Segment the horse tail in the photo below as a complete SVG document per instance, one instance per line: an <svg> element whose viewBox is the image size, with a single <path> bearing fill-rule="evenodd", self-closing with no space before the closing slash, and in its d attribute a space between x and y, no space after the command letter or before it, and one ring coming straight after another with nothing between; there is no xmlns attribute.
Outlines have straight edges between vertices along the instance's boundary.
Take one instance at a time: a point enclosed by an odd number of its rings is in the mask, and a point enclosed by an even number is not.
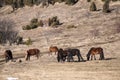
<svg viewBox="0 0 120 80"><path fill-rule="evenodd" d="M38 49L36 51L38 59L40 56L40 50Z"/></svg>

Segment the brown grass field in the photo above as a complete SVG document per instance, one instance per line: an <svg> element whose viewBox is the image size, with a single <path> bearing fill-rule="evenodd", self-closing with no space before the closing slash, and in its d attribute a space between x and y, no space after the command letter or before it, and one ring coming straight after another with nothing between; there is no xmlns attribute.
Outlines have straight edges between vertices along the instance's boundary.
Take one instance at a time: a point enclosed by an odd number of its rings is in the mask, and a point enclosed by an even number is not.
<svg viewBox="0 0 120 80"><path fill-rule="evenodd" d="M18 32L18 34L24 38L24 40L28 39L29 36L33 42L32 45L26 45L22 44L18 45L14 44L11 46L7 45L7 44L3 46L2 44L0 47L0 80L7 80L9 77L16 78L19 80L120 80L120 23L120 2L111 2L110 5L110 9L112 9L112 12L107 14L102 12L102 8L103 2L99 1L101 0L96 0L95 2L99 10L101 11L91 12L89 10L90 3L88 3L84 0L78 0L80 1L76 4L72 6L65 5L64 3L57 3L53 6L51 5L47 8L41 8L41 6L27 7L27 6L12 13L10 13L11 9L10 5L2 8L0 8L0 19L6 19L13 20L15 23L15 28ZM105 59L106 60L98 60L99 56L100 55L96 55L97 59L97 60L88 61L82 62L70 62L58 63L55 55L48 56L49 52L48 49L51 45L55 45L59 48L76 48L80 50L81 54L86 61L86 55L91 47L102 47L104 51ZM44 27L39 27L35 29L31 30L22 30L22 26L27 25L30 21L32 19L37 17L38 19L46 21L49 18L54 16L58 16L59 19L62 24L58 28L54 28L47 26L49 25L44 25ZM36 57L32 56L30 61L25 61L25 56L26 50L30 49L31 48L36 48L40 49L41 53L41 57L37 60ZM8 49L12 50L15 62L11 62L5 63L4 59L3 54L6 49ZM69 27L69 25L73 25L77 27ZM23 60L20 64L19 60ZM77 60L76 56L75 55L75 60Z"/></svg>

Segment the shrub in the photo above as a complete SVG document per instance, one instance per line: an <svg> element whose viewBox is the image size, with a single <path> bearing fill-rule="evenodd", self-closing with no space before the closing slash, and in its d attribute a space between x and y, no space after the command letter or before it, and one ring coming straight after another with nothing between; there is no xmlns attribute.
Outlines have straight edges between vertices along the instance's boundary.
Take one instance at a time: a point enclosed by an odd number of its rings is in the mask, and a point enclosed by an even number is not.
<svg viewBox="0 0 120 80"><path fill-rule="evenodd" d="M38 27L38 24L36 23L31 23L30 26L31 29L34 29Z"/></svg>
<svg viewBox="0 0 120 80"><path fill-rule="evenodd" d="M114 2L119 1L117 0L111 0Z"/></svg>
<svg viewBox="0 0 120 80"><path fill-rule="evenodd" d="M33 6L34 3L33 0L25 0L25 4L29 6Z"/></svg>
<svg viewBox="0 0 120 80"><path fill-rule="evenodd" d="M75 0L65 0L65 3L69 5L74 5L78 0L77 1Z"/></svg>
<svg viewBox="0 0 120 80"><path fill-rule="evenodd" d="M69 25L68 24L67 29L76 28L78 28L74 25Z"/></svg>
<svg viewBox="0 0 120 80"><path fill-rule="evenodd" d="M54 26L60 25L60 23L57 17L58 16L54 16L54 17L48 19L48 25L53 27Z"/></svg>
<svg viewBox="0 0 120 80"><path fill-rule="evenodd" d="M17 45L24 43L23 42L23 38L24 37L18 36L16 41Z"/></svg>
<svg viewBox="0 0 120 80"><path fill-rule="evenodd" d="M106 0L103 6L103 12L108 13L110 12L109 6L109 2L111 1L107 0Z"/></svg>
<svg viewBox="0 0 120 80"><path fill-rule="evenodd" d="M87 2L91 2L91 0L87 0Z"/></svg>
<svg viewBox="0 0 120 80"><path fill-rule="evenodd" d="M96 5L93 1L90 6L90 11L96 11L97 10Z"/></svg>
<svg viewBox="0 0 120 80"><path fill-rule="evenodd" d="M104 2L106 0L100 0Z"/></svg>
<svg viewBox="0 0 120 80"><path fill-rule="evenodd" d="M29 25L25 25L27 26L23 26L22 29L25 30L30 30L31 28L31 26Z"/></svg>
<svg viewBox="0 0 120 80"><path fill-rule="evenodd" d="M33 18L31 21L31 23L38 23L38 19L37 18Z"/></svg>
<svg viewBox="0 0 120 80"><path fill-rule="evenodd" d="M27 45L32 45L32 41L30 37L29 37L27 41L24 43Z"/></svg>
<svg viewBox="0 0 120 80"><path fill-rule="evenodd" d="M42 20L40 20L38 24L39 26L43 27L43 25L44 25Z"/></svg>
<svg viewBox="0 0 120 80"><path fill-rule="evenodd" d="M18 0L19 6L20 7L24 7L24 0Z"/></svg>

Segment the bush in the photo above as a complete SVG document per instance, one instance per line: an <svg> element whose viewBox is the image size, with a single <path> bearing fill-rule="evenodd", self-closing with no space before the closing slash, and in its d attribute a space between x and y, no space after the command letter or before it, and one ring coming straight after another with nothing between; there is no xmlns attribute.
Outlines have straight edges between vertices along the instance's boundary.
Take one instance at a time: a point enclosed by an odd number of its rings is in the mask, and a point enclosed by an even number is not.
<svg viewBox="0 0 120 80"><path fill-rule="evenodd" d="M24 43L23 42L23 38L24 37L18 36L16 41L17 45Z"/></svg>
<svg viewBox="0 0 120 80"><path fill-rule="evenodd" d="M78 1L74 0L65 0L65 3L69 5L73 5Z"/></svg>
<svg viewBox="0 0 120 80"><path fill-rule="evenodd" d="M29 25L25 25L27 26L23 26L22 29L25 30L30 30L31 28L31 26Z"/></svg>
<svg viewBox="0 0 120 80"><path fill-rule="evenodd" d="M31 29L34 29L38 27L38 24L36 23L31 23L30 26Z"/></svg>
<svg viewBox="0 0 120 80"><path fill-rule="evenodd" d="M0 44L7 44L5 43L9 42L9 45L13 45L11 44L14 43L16 39L18 32L14 29L15 25L14 21L12 21L12 20L8 18L3 18L5 19L0 19Z"/></svg>
<svg viewBox="0 0 120 80"><path fill-rule="evenodd" d="M87 0L87 2L91 2L91 0Z"/></svg>
<svg viewBox="0 0 120 80"><path fill-rule="evenodd" d="M54 26L60 25L60 23L57 17L58 16L54 16L54 17L48 19L48 25L53 27Z"/></svg>
<svg viewBox="0 0 120 80"><path fill-rule="evenodd" d="M40 20L38 24L39 26L43 27L43 25L44 25L42 20Z"/></svg>
<svg viewBox="0 0 120 80"><path fill-rule="evenodd" d="M114 2L119 1L117 0L111 0Z"/></svg>
<svg viewBox="0 0 120 80"><path fill-rule="evenodd" d="M24 43L27 45L32 45L32 41L30 37L29 37L27 41Z"/></svg>
<svg viewBox="0 0 120 80"><path fill-rule="evenodd" d="M106 0L103 6L103 12L108 13L110 12L109 6L109 2L111 1L107 0Z"/></svg>
<svg viewBox="0 0 120 80"><path fill-rule="evenodd" d="M68 24L67 29L76 28L78 28L74 25L69 25Z"/></svg>
<svg viewBox="0 0 120 80"><path fill-rule="evenodd" d="M30 24L22 27L23 30L28 30L37 28L39 24L38 21L39 20L35 18L31 20Z"/></svg>
<svg viewBox="0 0 120 80"><path fill-rule="evenodd" d="M90 6L90 11L96 11L97 10L96 5L93 1Z"/></svg>
<svg viewBox="0 0 120 80"><path fill-rule="evenodd" d="M37 18L33 18L31 21L31 23L38 23L38 19Z"/></svg>

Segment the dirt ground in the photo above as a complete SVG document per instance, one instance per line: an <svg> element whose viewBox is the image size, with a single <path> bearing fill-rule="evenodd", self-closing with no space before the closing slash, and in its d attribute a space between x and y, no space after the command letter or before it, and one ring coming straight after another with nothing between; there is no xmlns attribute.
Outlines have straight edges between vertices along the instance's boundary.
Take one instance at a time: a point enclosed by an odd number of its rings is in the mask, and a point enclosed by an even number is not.
<svg viewBox="0 0 120 80"><path fill-rule="evenodd" d="M30 61L25 61L25 59L23 58L20 58L16 59L16 62L10 62L6 63L4 62L0 62L0 79L2 80L6 80L11 77L13 78L17 78L19 80L119 80L120 78L120 58L118 54L118 56L113 54L113 55L108 56L107 55L105 60L96 60L81 62L62 62L58 63L55 55L48 56L50 55L47 54L45 54L41 56L39 60L35 59L37 58L33 56ZM98 59L99 55L96 55L97 59ZM22 61L20 64L19 60L21 59ZM77 59L77 57L73 57L75 58L76 61ZM110 57L110 56L114 56L115 57ZM86 60L85 56L84 59Z"/></svg>
<svg viewBox="0 0 120 80"><path fill-rule="evenodd" d="M101 11L91 12L89 10L90 3L87 3L86 0L78 0L80 1L76 4L72 6L68 6L63 3L58 3L53 6L51 5L47 8L41 8L40 6L28 7L21 8L14 12L15 13L10 13L12 9L8 6L1 8L0 9L0 18L3 19L7 19L12 20L16 23L15 29L18 30L18 34L23 37L24 40L26 40L30 37L33 42L33 44L28 46L28 45L16 45L8 46L6 45L2 46L0 44L0 80L6 80L11 77L12 78L16 78L19 80L120 80L120 28L119 24L120 16L120 2L111 2L110 5L110 9L112 9L112 13L106 14L102 12L102 8L103 2L100 1L102 0L95 0L97 7ZM48 52L48 48L52 45L54 45L60 48L76 48L80 49L81 53L81 54L86 61L86 55L88 51L91 47L102 47L104 51L105 56L105 60L96 60L81 62L70 62L58 63L55 55L49 56L48 54L44 54L43 52ZM39 27L35 29L31 30L22 30L22 26L29 24L30 20L34 18L38 18L39 20L43 20L45 23L44 27ZM35 56L32 56L30 61L25 61L24 56L24 54L28 48L29 49L31 48L38 48L43 54L38 61ZM16 62L11 62L5 63L4 58L1 58L1 56L6 49L11 49L15 58ZM46 23L47 19L53 17L53 16L57 16L60 21L64 25L61 25L57 28L53 28L48 26ZM70 28L68 26L70 25L74 25L74 26ZM96 55L97 59L98 59L99 55ZM19 61L21 58L22 62L20 63ZM76 28L73 27L76 26ZM77 61L76 57L75 58Z"/></svg>

